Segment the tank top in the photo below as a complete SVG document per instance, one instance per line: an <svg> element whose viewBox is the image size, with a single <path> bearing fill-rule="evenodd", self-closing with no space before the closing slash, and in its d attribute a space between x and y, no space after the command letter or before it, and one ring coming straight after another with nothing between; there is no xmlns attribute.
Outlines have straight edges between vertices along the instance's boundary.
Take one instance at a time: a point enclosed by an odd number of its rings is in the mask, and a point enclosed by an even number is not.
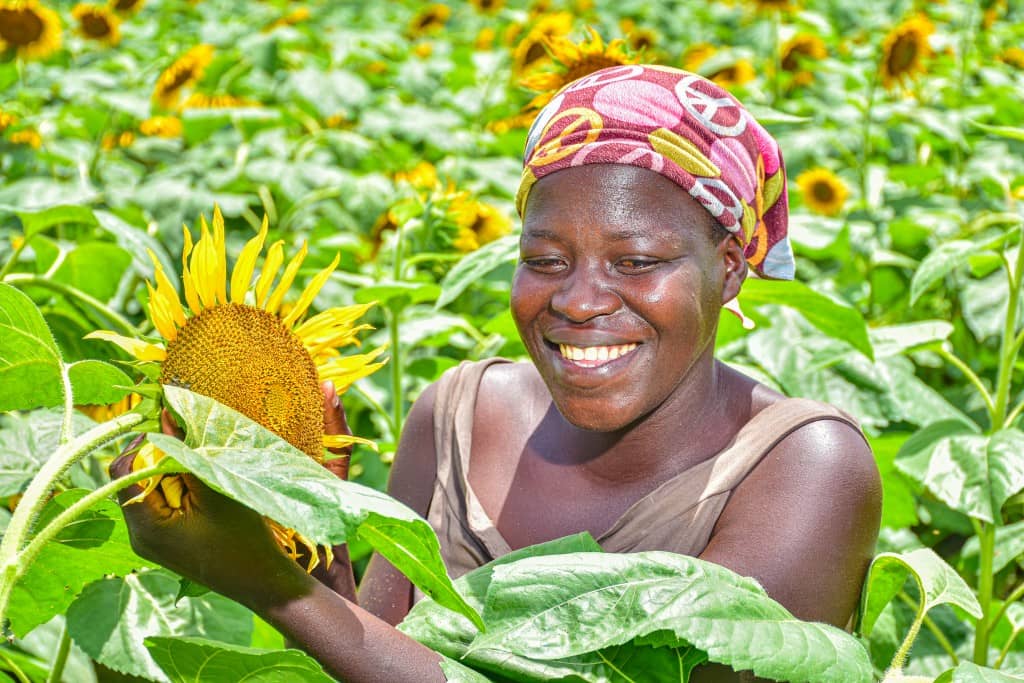
<svg viewBox="0 0 1024 683"><path fill-rule="evenodd" d="M616 522L596 539L605 551L618 553L660 550L695 556L704 550L730 494L774 446L794 430L816 420L838 420L861 432L855 419L831 405L808 399L786 398L763 408L740 429L731 442L717 454L675 475L626 509ZM492 364L511 361L498 358L475 362L466 361L446 372L438 381L434 410L434 438L438 469L426 517L439 537L442 556L453 579L512 551L470 487L468 476L476 399L483 374ZM414 600L422 599L422 593L415 589Z"/></svg>

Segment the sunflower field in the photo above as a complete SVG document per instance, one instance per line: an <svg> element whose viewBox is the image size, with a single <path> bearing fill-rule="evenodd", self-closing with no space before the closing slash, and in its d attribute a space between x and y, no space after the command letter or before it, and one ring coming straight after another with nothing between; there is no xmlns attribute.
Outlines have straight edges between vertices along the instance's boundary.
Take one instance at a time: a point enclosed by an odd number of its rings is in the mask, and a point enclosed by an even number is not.
<svg viewBox="0 0 1024 683"><path fill-rule="evenodd" d="M331 681L311 659L248 609L137 557L130 545L116 491L139 482L144 496L159 488L172 507L186 505L179 474L187 471L267 517L282 548L314 570L317 547L347 541L358 572L375 549L429 596L399 628L442 654L448 680L687 681L692 668L708 660L781 681L1024 681L1024 5L1007 0L449 0L443 3L278 0L0 0L0 680L19 681ZM451 366L494 356L526 358L508 310L510 280L519 250L513 197L530 120L563 84L607 66L654 61L702 74L734 92L779 141L789 170L790 232L798 265L793 283L748 279L738 300L747 319L723 315L717 357L789 395L828 401L854 415L864 427L884 480L882 530L853 633L796 620L757 585L716 566L665 554L604 555L588 535L533 546L452 582L427 522L383 493L403 421L416 395ZM656 579L693 618L667 627L623 576ZM333 381L355 436L324 434L320 382ZM112 483L106 468L138 436L135 472ZM573 620L572 606L601 586L589 630ZM333 449L353 447L347 482L330 473ZM168 407L185 427L184 441L161 433L160 408ZM635 613L623 614L621 589L635 590ZM578 586L558 570L570 552Z"/></svg>

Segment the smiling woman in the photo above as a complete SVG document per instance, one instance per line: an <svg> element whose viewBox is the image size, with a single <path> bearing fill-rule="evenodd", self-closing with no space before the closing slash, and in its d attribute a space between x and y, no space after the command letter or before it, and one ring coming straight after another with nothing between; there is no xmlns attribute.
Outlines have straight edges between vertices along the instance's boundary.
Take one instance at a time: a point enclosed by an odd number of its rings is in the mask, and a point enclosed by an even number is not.
<svg viewBox="0 0 1024 683"><path fill-rule="evenodd" d="M447 569L456 577L521 548L588 531L607 552L665 551L698 557L754 578L797 617L846 626L854 610L879 525L880 486L873 458L855 421L837 409L814 401L787 398L715 360L713 353L720 312L739 292L749 271L768 278L792 278L794 266L788 239L785 171L776 142L733 97L705 78L666 67L627 65L602 70L567 85L544 107L530 131L517 205L523 217L521 252L511 294L511 311L532 363L493 359L454 367L419 397L405 424L388 492L425 517L437 533ZM152 496L125 511L136 541L149 556L255 609L342 679L354 681L440 681L439 656L393 628L422 596L406 577L377 555L371 560L358 596L331 587L351 584L351 579L320 583L275 551L268 535L254 515L196 483L189 492L197 502L189 519L161 518ZM734 671L705 668L689 680L737 681ZM131 458L121 458L114 471L129 472Z"/></svg>

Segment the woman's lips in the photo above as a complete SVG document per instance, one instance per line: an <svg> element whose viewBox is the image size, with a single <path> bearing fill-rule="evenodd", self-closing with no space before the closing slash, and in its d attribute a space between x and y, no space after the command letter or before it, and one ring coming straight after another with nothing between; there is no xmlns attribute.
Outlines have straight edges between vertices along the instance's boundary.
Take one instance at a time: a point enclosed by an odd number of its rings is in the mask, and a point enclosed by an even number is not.
<svg viewBox="0 0 1024 683"><path fill-rule="evenodd" d="M567 344L558 344L559 351L563 358L577 366L589 368L598 367L627 355L637 348L637 343L626 343L628 344L610 345L578 346Z"/></svg>

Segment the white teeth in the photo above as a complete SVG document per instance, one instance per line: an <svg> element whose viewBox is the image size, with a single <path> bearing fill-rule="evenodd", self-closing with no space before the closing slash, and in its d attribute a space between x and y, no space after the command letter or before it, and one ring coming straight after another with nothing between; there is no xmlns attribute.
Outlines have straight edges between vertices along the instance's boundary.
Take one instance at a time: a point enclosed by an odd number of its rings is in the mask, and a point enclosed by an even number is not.
<svg viewBox="0 0 1024 683"><path fill-rule="evenodd" d="M564 358L574 361L595 361L604 362L617 359L637 348L636 343L611 346L601 346L579 347L566 344L559 344L559 351Z"/></svg>

